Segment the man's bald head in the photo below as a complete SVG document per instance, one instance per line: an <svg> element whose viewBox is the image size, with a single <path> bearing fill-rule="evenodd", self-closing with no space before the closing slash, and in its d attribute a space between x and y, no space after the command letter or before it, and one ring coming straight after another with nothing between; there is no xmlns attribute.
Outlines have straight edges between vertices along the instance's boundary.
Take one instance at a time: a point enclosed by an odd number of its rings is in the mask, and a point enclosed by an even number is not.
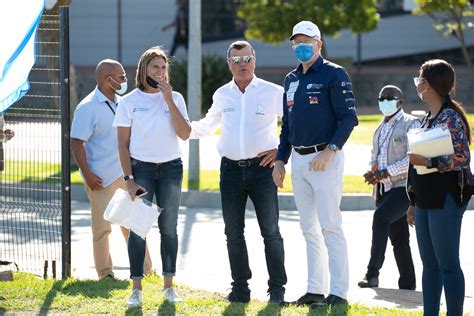
<svg viewBox="0 0 474 316"><path fill-rule="evenodd" d="M400 100L403 100L403 94L402 90L398 87L394 85L386 85L380 90L379 97L394 97Z"/></svg>
<svg viewBox="0 0 474 316"><path fill-rule="evenodd" d="M98 85L99 85L104 82L107 77L107 76L114 75L120 75L124 73L124 71L122 65L117 61L110 59L105 59L101 61L100 61L97 66L95 72L96 81Z"/></svg>

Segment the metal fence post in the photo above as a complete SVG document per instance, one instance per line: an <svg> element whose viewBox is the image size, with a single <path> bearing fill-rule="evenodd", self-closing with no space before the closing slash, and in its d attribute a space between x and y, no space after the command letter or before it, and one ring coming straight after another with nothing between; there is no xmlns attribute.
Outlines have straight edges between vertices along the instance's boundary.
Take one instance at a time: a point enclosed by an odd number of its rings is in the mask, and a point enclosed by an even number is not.
<svg viewBox="0 0 474 316"><path fill-rule="evenodd" d="M61 178L62 200L61 204L62 208L62 278L64 279L71 276L71 213L70 172L71 168L70 163L70 105L69 58L69 7L63 5L60 9L60 56L61 54L60 69L61 101Z"/></svg>

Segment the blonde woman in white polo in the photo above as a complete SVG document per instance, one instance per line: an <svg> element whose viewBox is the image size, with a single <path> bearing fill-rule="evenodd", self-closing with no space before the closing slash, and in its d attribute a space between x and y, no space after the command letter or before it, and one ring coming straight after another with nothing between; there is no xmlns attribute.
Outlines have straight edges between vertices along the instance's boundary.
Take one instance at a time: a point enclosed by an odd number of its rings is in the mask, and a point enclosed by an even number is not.
<svg viewBox="0 0 474 316"><path fill-rule="evenodd" d="M178 246L177 221L180 200L183 169L181 158L181 152L178 142L178 137L183 140L188 139L191 131L184 98L180 93L172 91L169 81L168 67L169 69L168 57L160 47L152 47L143 53L139 61L136 78L136 88L124 97L120 103L114 123L118 130L119 151L121 164L128 190L133 200L137 196L137 191L142 190L146 192L145 199L152 201L155 195L158 204L163 210L158 220L161 239L161 254L164 282L164 295L166 300L170 302L178 302L182 300L173 286L173 277L176 271L176 262ZM128 249L133 290L127 302L128 308L141 306L143 269L146 241L130 231Z"/></svg>

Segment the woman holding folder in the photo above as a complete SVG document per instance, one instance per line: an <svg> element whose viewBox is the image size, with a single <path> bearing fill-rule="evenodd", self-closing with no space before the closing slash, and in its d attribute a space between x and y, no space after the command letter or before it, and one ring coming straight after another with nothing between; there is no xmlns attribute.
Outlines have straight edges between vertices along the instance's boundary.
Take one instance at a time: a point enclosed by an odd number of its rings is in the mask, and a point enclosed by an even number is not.
<svg viewBox="0 0 474 316"><path fill-rule="evenodd" d="M446 127L450 132L454 150L454 154L430 158L426 158L420 155L409 153L410 165L407 189L410 200L410 206L408 210L407 219L410 225L415 224L418 245L423 266L422 286L423 292L424 315L439 315L441 291L444 287L448 315L462 315L464 298L465 286L464 276L460 265L459 250L462 217L470 197L462 195L463 171L469 172L470 154L469 145L471 141L470 128L464 109L459 103L451 99L450 94L454 87L455 81L455 71L449 63L443 60L436 59L425 62L420 68L420 76L413 79L420 99L427 103L429 111L421 126L430 129L437 127ZM424 166L428 168L436 168L436 172L424 174L418 174L413 166Z"/></svg>

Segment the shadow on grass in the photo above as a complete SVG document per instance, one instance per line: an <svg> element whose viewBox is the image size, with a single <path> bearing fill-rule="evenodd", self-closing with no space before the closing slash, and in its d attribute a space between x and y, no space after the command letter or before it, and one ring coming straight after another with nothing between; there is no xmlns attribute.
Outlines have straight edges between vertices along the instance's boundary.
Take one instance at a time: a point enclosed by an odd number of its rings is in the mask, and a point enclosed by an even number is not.
<svg viewBox="0 0 474 316"><path fill-rule="evenodd" d="M165 300L164 300L160 305L158 309L158 315L172 316L176 315L176 307L174 303L170 303Z"/></svg>
<svg viewBox="0 0 474 316"><path fill-rule="evenodd" d="M336 306L330 307L320 307L313 309L310 308L309 313L309 315L316 316L345 316L349 314L349 305L345 304L343 305Z"/></svg>
<svg viewBox="0 0 474 316"><path fill-rule="evenodd" d="M125 315L130 316L142 316L143 314L143 313L142 309L137 307L138 308L130 308L126 310Z"/></svg>
<svg viewBox="0 0 474 316"><path fill-rule="evenodd" d="M110 292L118 289L120 290L127 289L129 285L129 280L120 280L105 278L99 281L95 280L77 280L73 281L63 288L62 291L63 294L73 296L78 295L85 296L91 298L111 298Z"/></svg>
<svg viewBox="0 0 474 316"><path fill-rule="evenodd" d="M372 290L376 292L375 300L388 301L397 304L396 308L418 308L423 306L422 292L409 290L392 289L380 288L372 288Z"/></svg>
<svg viewBox="0 0 474 316"><path fill-rule="evenodd" d="M62 281L56 281L48 292L40 308L40 315L47 314L48 311L55 297L61 290L64 283L64 281L60 280Z"/></svg>
<svg viewBox="0 0 474 316"><path fill-rule="evenodd" d="M267 303L267 304L264 309L260 310L257 314L259 316L276 315L281 315L280 310L283 308L277 304L273 303Z"/></svg>
<svg viewBox="0 0 474 316"><path fill-rule="evenodd" d="M248 305L248 303L230 303L225 309L223 313L223 315L231 316L238 315L246 315L246 313L245 311Z"/></svg>

